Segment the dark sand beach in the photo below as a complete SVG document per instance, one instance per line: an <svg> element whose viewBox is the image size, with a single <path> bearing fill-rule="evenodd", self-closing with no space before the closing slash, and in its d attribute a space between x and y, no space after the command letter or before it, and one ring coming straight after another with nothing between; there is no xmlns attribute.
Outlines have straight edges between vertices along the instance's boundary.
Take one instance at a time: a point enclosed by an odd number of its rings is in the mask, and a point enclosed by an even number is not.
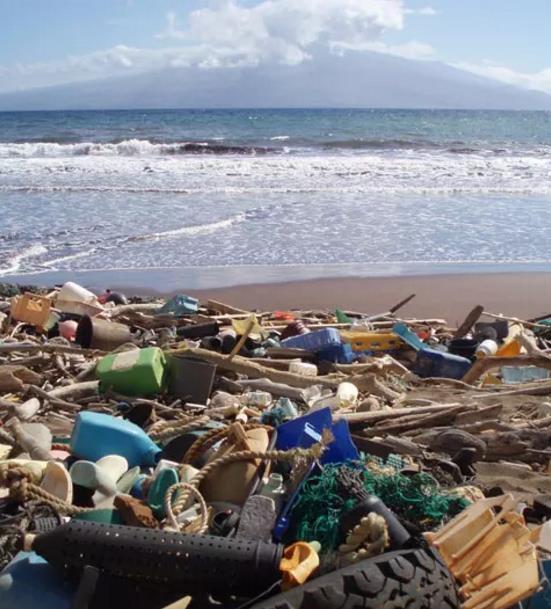
<svg viewBox="0 0 551 609"><path fill-rule="evenodd" d="M217 289L197 290L189 293L202 299L211 298L220 300L245 308L344 308L373 314L383 312L410 294L416 293L416 297L401 311L404 315L422 317L443 317L450 322L461 321L469 310L476 304L482 304L487 311L525 318L530 318L551 312L551 274L543 273L436 275L380 278L336 278L274 284L260 284Z"/></svg>
<svg viewBox="0 0 551 609"><path fill-rule="evenodd" d="M223 301L245 309L266 309L307 308L332 309L336 307L371 314L382 313L412 293L417 296L400 311L407 317L446 318L450 323L462 320L467 312L477 304L483 305L487 311L526 319L551 313L551 272L451 273L446 274L363 277L302 278L289 271L290 282L274 281L268 272L265 280L257 273L258 280L250 283L211 287L221 276L211 277L206 286L202 287L205 276L201 269L182 269L181 273L175 270L171 272L144 270L72 273L51 273L5 278L10 282L50 286L71 280L98 292L108 287L129 295L170 295L181 292L205 300L210 298ZM233 279L229 270L228 284Z"/></svg>

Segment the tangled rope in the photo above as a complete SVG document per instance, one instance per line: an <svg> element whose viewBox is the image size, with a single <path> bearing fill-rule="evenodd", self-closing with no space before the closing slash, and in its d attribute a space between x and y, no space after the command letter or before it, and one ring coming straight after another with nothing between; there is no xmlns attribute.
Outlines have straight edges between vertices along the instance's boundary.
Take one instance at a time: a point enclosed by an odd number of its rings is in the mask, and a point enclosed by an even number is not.
<svg viewBox="0 0 551 609"><path fill-rule="evenodd" d="M183 460L183 464L190 464L198 457L200 453L206 451L218 442L226 437L230 432L230 427L225 427L220 429L214 429L200 437L194 442L188 450ZM268 432L273 430L272 426L255 423L251 423L242 425L243 430L248 431L256 429L266 429Z"/></svg>
<svg viewBox="0 0 551 609"><path fill-rule="evenodd" d="M23 466L16 464L5 463L0 466L0 486L9 488L9 495L12 500L22 504L32 501L40 501L52 507L57 511L69 515L73 515L90 511L91 508L83 508L72 505L64 501L49 493L33 482L33 477L31 472Z"/></svg>
<svg viewBox="0 0 551 609"><path fill-rule="evenodd" d="M195 495L201 511L200 515L201 519L200 526L197 532L199 534L205 533L208 529L208 507L202 495L197 488L186 482L179 482L168 488L164 500L166 517L171 527L177 531L181 531L183 528L182 524L179 524L174 513L172 500L175 492L181 489L186 489ZM174 503L174 507L178 504Z"/></svg>
<svg viewBox="0 0 551 609"><path fill-rule="evenodd" d="M189 419L185 419L177 422L167 422L150 430L148 435L155 441L162 441L192 430L199 428L203 426L210 421L210 416L202 415L197 417L193 417Z"/></svg>
<svg viewBox="0 0 551 609"><path fill-rule="evenodd" d="M189 486L193 487L197 489L202 481L206 479L212 472L218 468L231 463L242 461L255 460L266 461L286 461L291 462L298 458L308 458L312 460L316 460L320 458L329 442L333 440L332 435L329 439L325 434L320 443L315 444L307 449L298 448L285 451L279 450L265 451L267 452L247 450L231 453L215 459L203 467L190 481ZM176 515L182 512L187 506L190 497L190 493L187 487L181 495L176 500L172 506L173 511Z"/></svg>
<svg viewBox="0 0 551 609"><path fill-rule="evenodd" d="M340 555L339 562L343 564L351 564L374 556L383 553L389 544L389 540L388 527L384 517L376 513L372 512L360 520L360 521L348 534L346 538L345 543L340 545L338 549Z"/></svg>

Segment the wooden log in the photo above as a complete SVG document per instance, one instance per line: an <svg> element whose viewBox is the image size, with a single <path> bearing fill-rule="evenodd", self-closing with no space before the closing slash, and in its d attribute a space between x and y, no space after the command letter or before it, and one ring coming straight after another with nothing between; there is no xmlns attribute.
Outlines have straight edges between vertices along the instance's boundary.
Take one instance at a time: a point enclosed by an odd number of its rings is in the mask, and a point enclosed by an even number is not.
<svg viewBox="0 0 551 609"><path fill-rule="evenodd" d="M372 428L364 429L362 433L366 436L375 436L380 434L390 433L394 434L399 433L403 433L413 429L419 429L452 422L457 414L468 408L468 406L457 406L451 409L419 416L407 421L401 422L398 420L389 422L384 425L379 425Z"/></svg>
<svg viewBox="0 0 551 609"><path fill-rule="evenodd" d="M15 343L0 343L0 354L16 352L27 353L39 353L37 352L71 354L87 356L104 356L107 352L99 350L87 349L65 345L47 343L43 344L38 344L30 342L17 342Z"/></svg>
<svg viewBox="0 0 551 609"><path fill-rule="evenodd" d="M376 375L372 373L350 376L346 380L356 386L360 392L368 393L392 402L396 400L402 396L402 394L388 387L379 380Z"/></svg>
<svg viewBox="0 0 551 609"><path fill-rule="evenodd" d="M68 409L72 411L77 411L81 409L81 405L64 400L59 397L52 395L48 392L35 385L28 385L27 390L31 393L43 398L51 403L64 408Z"/></svg>
<svg viewBox="0 0 551 609"><path fill-rule="evenodd" d="M226 356L218 353L200 348L192 348L183 350L167 351L167 353L194 356L205 360L217 365L221 370L229 370L238 373L244 374L250 378L267 378L273 381L289 385L293 387L307 388L313 385L320 385L331 388L335 388L339 385L339 380L326 378L322 376L314 377L309 377L282 371L274 370L250 361L250 359L236 355L232 360L228 360Z"/></svg>
<svg viewBox="0 0 551 609"><path fill-rule="evenodd" d="M344 419L348 421L349 425L360 425L373 424L379 421L390 419L395 419L401 416L419 414L425 414L445 411L458 406L460 403L452 403L450 404L436 404L431 406L427 406L415 408L395 408L372 412L340 413L338 412L334 415L336 419Z"/></svg>
<svg viewBox="0 0 551 609"><path fill-rule="evenodd" d="M76 398L96 394L98 393L99 385L99 381L91 381L76 383L59 387L56 388L47 392L48 396L62 399L68 397Z"/></svg>

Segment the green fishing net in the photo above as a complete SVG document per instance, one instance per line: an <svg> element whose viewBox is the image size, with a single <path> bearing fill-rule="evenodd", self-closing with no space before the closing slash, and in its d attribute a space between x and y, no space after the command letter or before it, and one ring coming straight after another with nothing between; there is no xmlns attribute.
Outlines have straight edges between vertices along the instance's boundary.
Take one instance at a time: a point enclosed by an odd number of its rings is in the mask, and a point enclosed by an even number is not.
<svg viewBox="0 0 551 609"><path fill-rule="evenodd" d="M437 482L430 474L420 473L409 475L401 474L398 469L387 463L384 469L367 467L360 463L347 463L349 464L326 465L320 473L312 476L306 481L292 510L293 538L307 541L319 541L324 551L334 550L342 541L340 526L342 515L351 510L369 495L376 495L403 521L408 521L422 530L430 530L437 527L445 520L452 518L470 504L467 500L442 490Z"/></svg>

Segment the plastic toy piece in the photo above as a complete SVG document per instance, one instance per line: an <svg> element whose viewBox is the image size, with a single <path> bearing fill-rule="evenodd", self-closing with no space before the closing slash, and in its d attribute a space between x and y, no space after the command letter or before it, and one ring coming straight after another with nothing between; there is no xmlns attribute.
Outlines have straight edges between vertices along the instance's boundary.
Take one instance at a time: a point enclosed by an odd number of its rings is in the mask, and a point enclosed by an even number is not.
<svg viewBox="0 0 551 609"><path fill-rule="evenodd" d="M318 567L320 563L318 554L310 543L304 542L296 542L290 546L286 547L283 553L283 557L280 563L280 569L282 576L282 581L281 588L285 590L304 584Z"/></svg>
<svg viewBox="0 0 551 609"><path fill-rule="evenodd" d="M20 322L26 323L40 329L44 328L50 316L51 310L51 300L47 297L29 293L25 293L23 296L19 296L12 299L10 312L13 319Z"/></svg>
<svg viewBox="0 0 551 609"><path fill-rule="evenodd" d="M424 533L428 543L438 550L452 573L461 584L460 591L464 600L462 605L464 609L505 609L532 595L539 587L538 563L535 542L539 537L539 530L531 531L527 528L523 517L514 511L517 502L511 494L478 501L465 510L436 533ZM494 508L501 508L498 514Z"/></svg>

